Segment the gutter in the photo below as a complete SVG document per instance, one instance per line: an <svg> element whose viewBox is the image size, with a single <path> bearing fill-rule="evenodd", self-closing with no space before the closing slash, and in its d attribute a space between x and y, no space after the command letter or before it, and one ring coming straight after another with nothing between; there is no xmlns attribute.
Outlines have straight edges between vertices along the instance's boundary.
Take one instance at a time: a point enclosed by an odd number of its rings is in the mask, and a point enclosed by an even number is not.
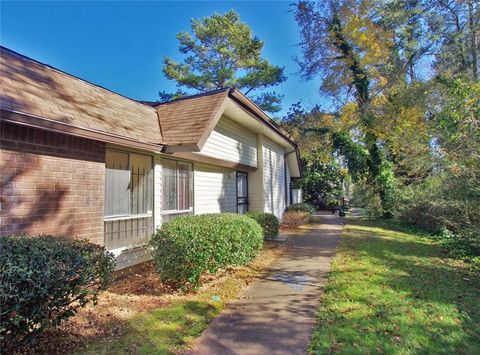
<svg viewBox="0 0 480 355"><path fill-rule="evenodd" d="M237 103L243 108L249 112L260 122L276 132L278 134L294 147L298 148L297 143L290 138L286 133L282 131L276 123L262 110L253 102L245 96L245 95L235 88L231 88L229 92L229 97Z"/></svg>
<svg viewBox="0 0 480 355"><path fill-rule="evenodd" d="M284 154L284 158L286 159L288 155L289 155L295 152L298 163L299 171L300 175L299 179L300 178L303 177L303 170L301 162L301 159L298 147L295 147L297 148L293 150ZM298 179L298 178L292 177L290 178L293 179Z"/></svg>

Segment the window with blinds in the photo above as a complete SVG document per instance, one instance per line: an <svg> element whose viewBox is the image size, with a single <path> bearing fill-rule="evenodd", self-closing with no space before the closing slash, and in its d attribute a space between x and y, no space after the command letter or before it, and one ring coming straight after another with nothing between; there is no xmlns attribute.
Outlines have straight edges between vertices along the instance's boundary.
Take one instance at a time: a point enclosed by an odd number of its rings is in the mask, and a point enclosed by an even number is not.
<svg viewBox="0 0 480 355"><path fill-rule="evenodd" d="M167 159L162 159L162 209L163 221L167 221L179 215L191 214L193 210L193 169L191 163Z"/></svg>
<svg viewBox="0 0 480 355"><path fill-rule="evenodd" d="M110 250L135 246L145 244L153 232L153 187L152 156L111 150L107 150L106 157L105 198L104 206L105 214L105 239L106 247Z"/></svg>

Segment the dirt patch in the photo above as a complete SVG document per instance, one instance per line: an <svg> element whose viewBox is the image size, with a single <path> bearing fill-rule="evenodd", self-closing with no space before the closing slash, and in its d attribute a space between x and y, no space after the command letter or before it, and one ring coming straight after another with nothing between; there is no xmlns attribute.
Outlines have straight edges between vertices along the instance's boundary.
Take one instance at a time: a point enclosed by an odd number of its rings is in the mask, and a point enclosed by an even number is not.
<svg viewBox="0 0 480 355"><path fill-rule="evenodd" d="M97 305L90 304L83 308L73 317L63 322L60 328L50 330L43 335L34 346L21 349L18 353L23 354L34 354L43 353L58 354L73 353L83 350L87 344L95 342L107 343L127 334L130 327L130 320L140 313L159 308L165 307L178 300L184 300L204 294L210 294L221 295L222 299L235 298L240 289L248 285L256 279L265 267L272 263L286 248L286 243L265 242L264 247L260 253L249 265L220 271L214 274L207 274L202 277L202 287L195 292L184 293L176 290L171 284L163 283L155 272L153 262L145 263L129 272L117 275L107 291L102 292L99 296Z"/></svg>

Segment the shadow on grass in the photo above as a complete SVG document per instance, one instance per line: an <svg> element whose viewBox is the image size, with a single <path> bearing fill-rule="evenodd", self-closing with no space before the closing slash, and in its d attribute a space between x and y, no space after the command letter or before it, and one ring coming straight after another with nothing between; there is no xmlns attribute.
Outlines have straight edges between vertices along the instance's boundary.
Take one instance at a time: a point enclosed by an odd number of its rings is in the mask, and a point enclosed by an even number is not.
<svg viewBox="0 0 480 355"><path fill-rule="evenodd" d="M220 312L221 308L220 304L216 305L212 303L201 301L177 301L166 307L140 314L130 322L130 328L127 336L118 340L115 345L108 344L109 349L117 353L158 353L162 354L171 353L183 349L191 343L201 332L214 317ZM100 351L97 346L96 351Z"/></svg>
<svg viewBox="0 0 480 355"><path fill-rule="evenodd" d="M391 229L384 223L359 219L349 219L326 291L324 302L320 308L319 319L311 345L311 351L395 353L480 353L480 277L463 267L462 263L446 258L439 247L421 236L405 232L402 227Z"/></svg>

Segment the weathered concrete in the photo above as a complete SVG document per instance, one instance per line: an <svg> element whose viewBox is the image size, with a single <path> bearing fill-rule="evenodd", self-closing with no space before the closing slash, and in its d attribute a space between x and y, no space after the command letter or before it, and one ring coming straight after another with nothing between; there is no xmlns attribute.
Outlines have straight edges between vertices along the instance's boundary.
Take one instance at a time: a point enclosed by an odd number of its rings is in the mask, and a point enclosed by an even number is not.
<svg viewBox="0 0 480 355"><path fill-rule="evenodd" d="M234 302L218 317L213 321L198 340L195 349L188 354L305 354L313 328L320 296L330 270L330 265L343 225L343 220L336 215L325 214L314 218L314 223L305 227L305 234L291 235L288 240L289 247L283 256L276 261L274 265L265 272L264 276L243 292L238 300Z"/></svg>

